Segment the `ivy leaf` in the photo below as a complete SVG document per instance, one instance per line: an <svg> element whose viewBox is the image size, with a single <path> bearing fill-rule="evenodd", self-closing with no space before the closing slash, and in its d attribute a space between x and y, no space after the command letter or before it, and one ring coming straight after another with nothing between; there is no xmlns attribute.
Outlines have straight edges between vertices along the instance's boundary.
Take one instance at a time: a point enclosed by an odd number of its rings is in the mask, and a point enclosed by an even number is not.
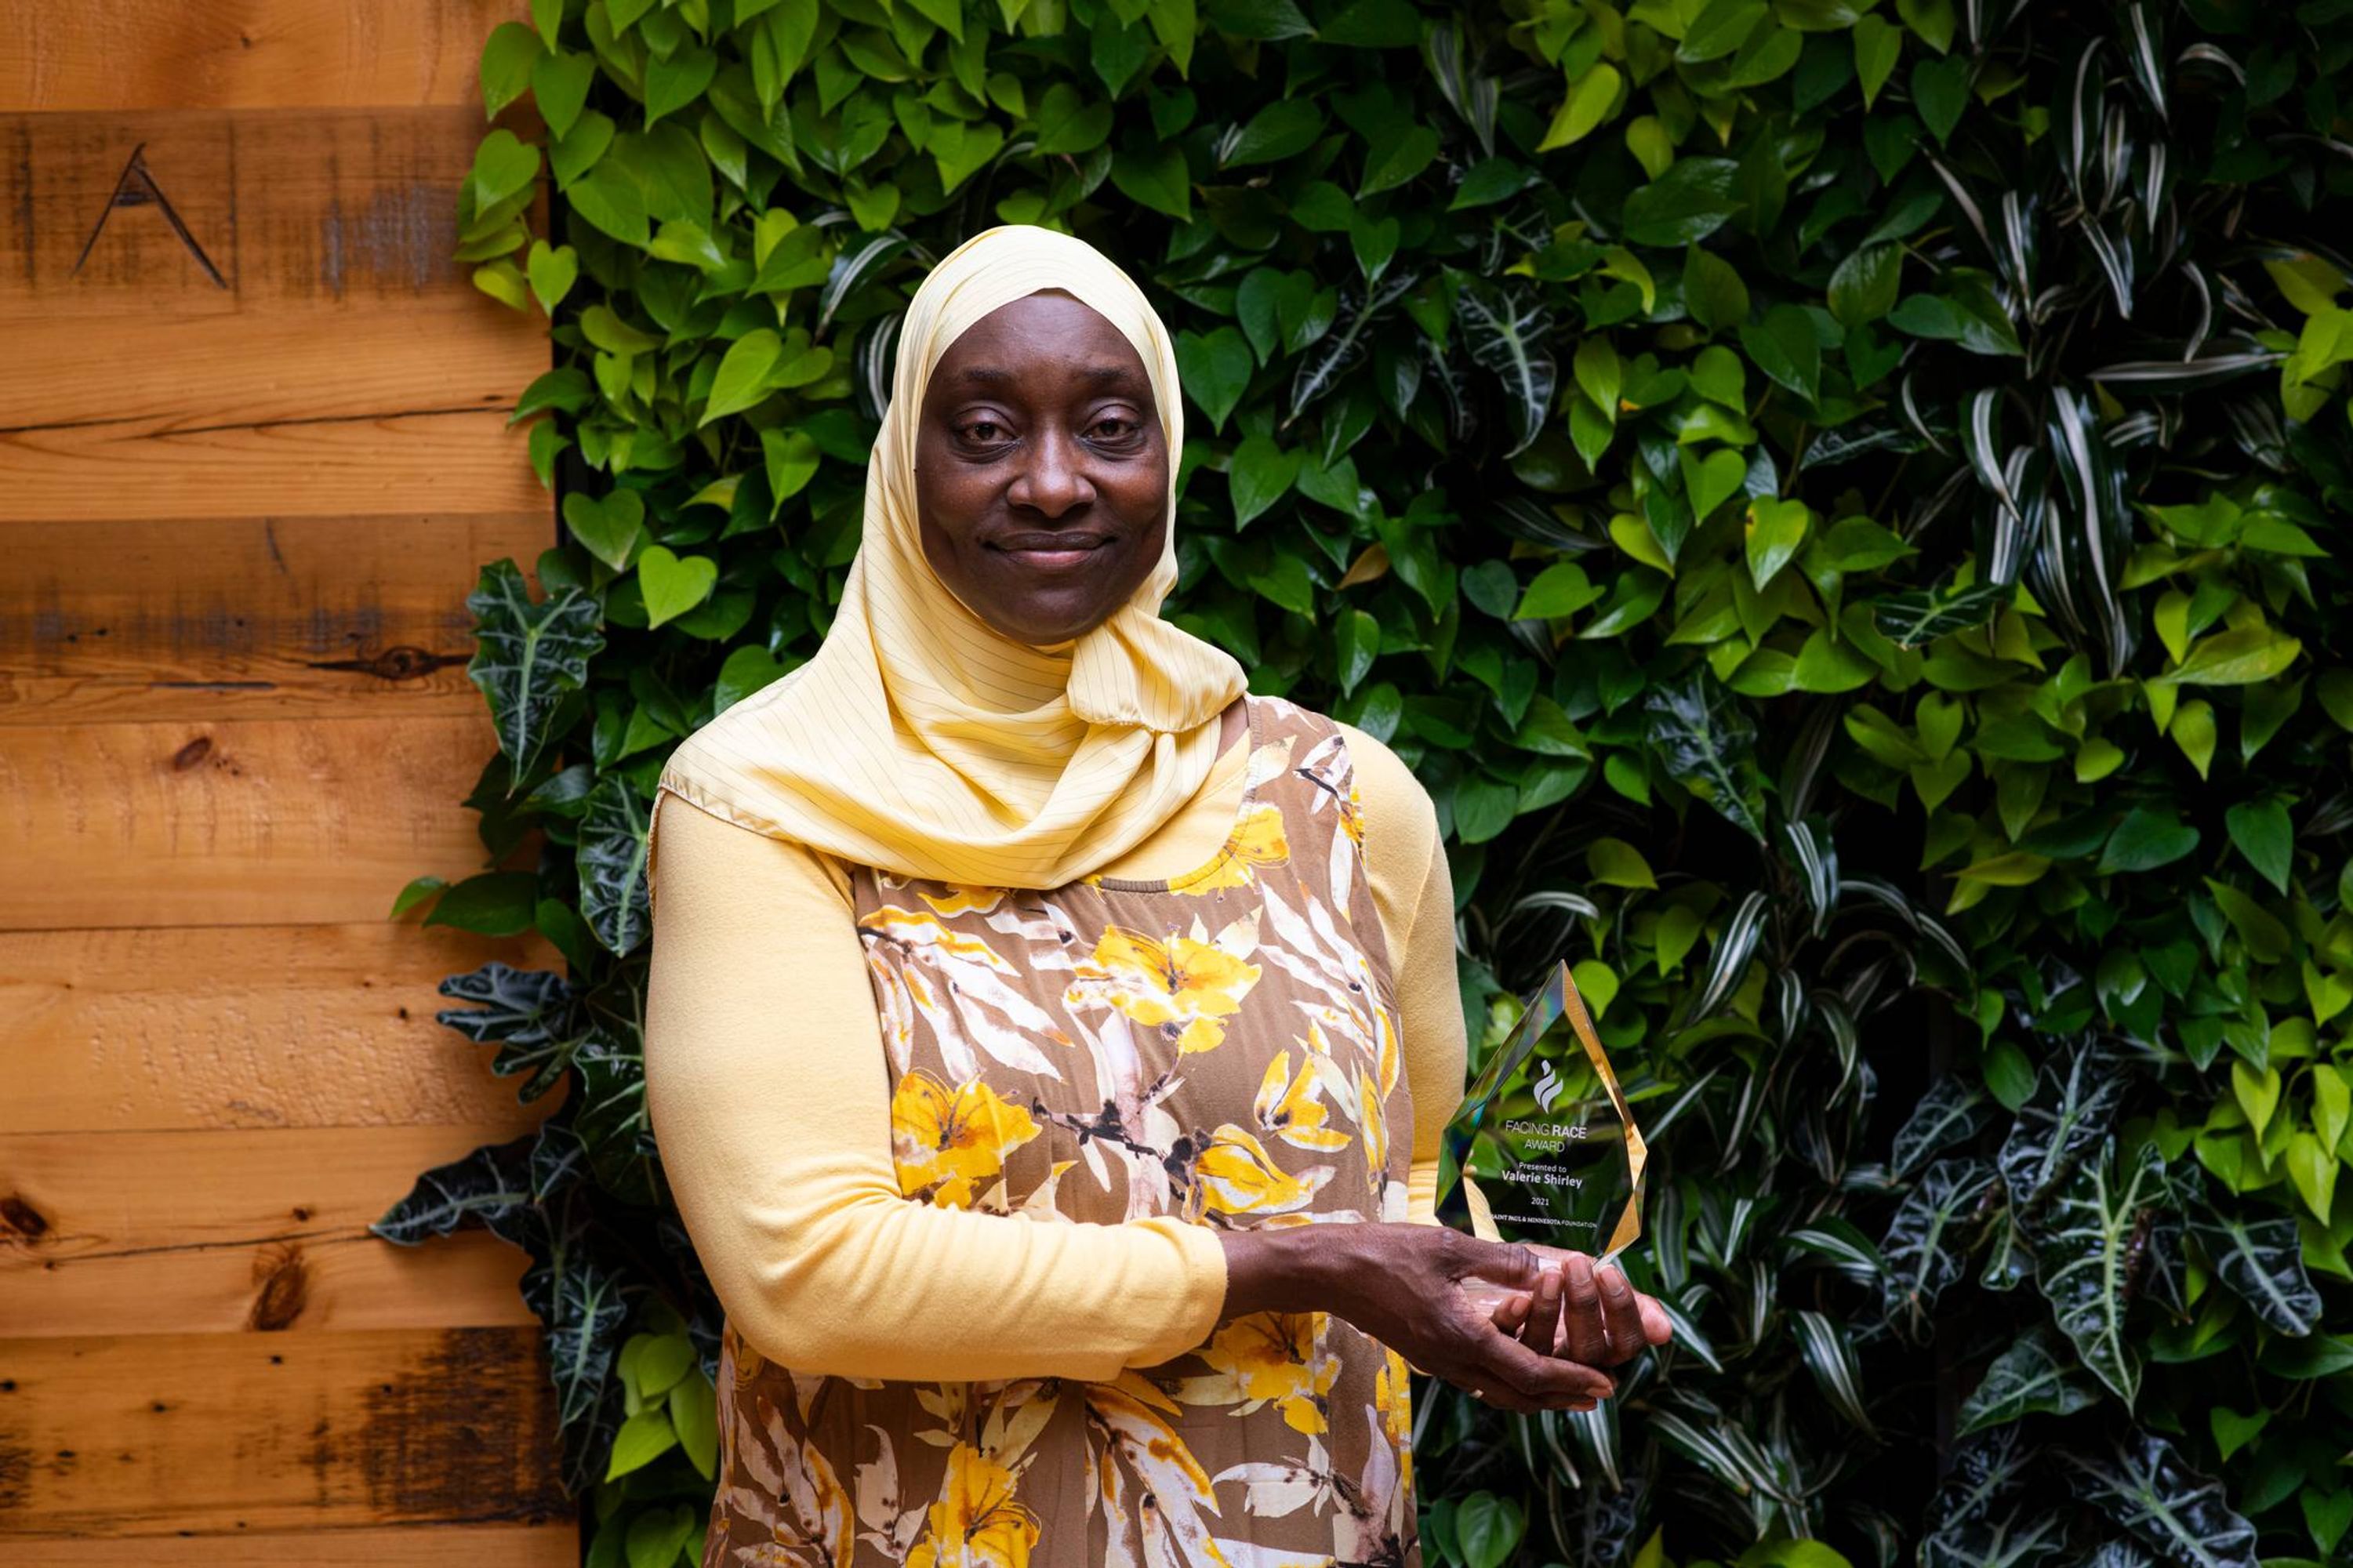
<svg viewBox="0 0 2353 1568"><path fill-rule="evenodd" d="M1866 109L1873 106L1901 56L1903 29L1876 15L1861 17L1853 26L1854 63Z"/></svg>
<svg viewBox="0 0 2353 1568"><path fill-rule="evenodd" d="M1109 137L1114 113L1109 102L1089 102L1069 82L1057 82L1046 91L1036 116L1038 131L1035 151L1039 155L1082 154L1092 151Z"/></svg>
<svg viewBox="0 0 2353 1568"><path fill-rule="evenodd" d="M1286 161L1307 150L1322 134L1326 121L1323 110L1308 99L1286 99L1260 109L1248 121L1227 133L1219 163L1222 168Z"/></svg>
<svg viewBox="0 0 2353 1568"><path fill-rule="evenodd" d="M1175 351L1184 388L1208 418L1213 430L1219 430L1240 399L1256 364L1249 342L1237 328L1223 325L1206 334L1187 331L1179 332Z"/></svg>
<svg viewBox="0 0 2353 1568"><path fill-rule="evenodd" d="M1763 498L1751 501L1746 532L1746 552L1753 582L1760 593L1796 553L1803 541L1809 523L1810 510L1802 500Z"/></svg>
<svg viewBox="0 0 2353 1568"><path fill-rule="evenodd" d="M2178 668L2154 678L2158 683L2172 685L2241 685L2268 680L2285 671L2301 651L2301 642L2265 625L2224 632L2200 641Z"/></svg>
<svg viewBox="0 0 2353 1568"><path fill-rule="evenodd" d="M540 149L522 142L511 132L501 128L490 132L478 146L468 187L477 214L484 213L528 188L541 171ZM528 29L522 29L525 38L533 37Z"/></svg>
<svg viewBox="0 0 2353 1568"><path fill-rule="evenodd" d="M1605 62L1595 62L1573 82L1536 149L1539 153L1576 143L1603 122L1616 101L1624 79L1615 67Z"/></svg>
<svg viewBox="0 0 2353 1568"><path fill-rule="evenodd" d="M1624 237L1631 244L1662 247L1678 247L1710 237L1743 205L1733 185L1739 164L1730 159L1693 157L1679 160L1665 174L1628 195L1620 221Z"/></svg>
<svg viewBox="0 0 2353 1568"><path fill-rule="evenodd" d="M2180 821L2169 809L2162 810L2137 805L2121 818L2106 840L2097 868L2100 875L2148 871L2177 861L2194 851L2201 838L2198 829Z"/></svg>
<svg viewBox="0 0 2353 1568"><path fill-rule="evenodd" d="M596 60L589 54L558 51L541 55L532 68L532 89L536 106L552 136L560 139L567 135L578 121L596 75Z"/></svg>
<svg viewBox="0 0 2353 1568"><path fill-rule="evenodd" d="M1229 466L1229 479L1234 512L1233 525L1237 532L1263 513L1293 488L1301 468L1301 454L1284 450L1267 436L1253 436L1246 438L1237 448Z"/></svg>
<svg viewBox="0 0 2353 1568"><path fill-rule="evenodd" d="M2226 826L2232 843L2248 863L2281 893L2287 893L2293 865L2294 832L2287 806L2276 797L2238 804L2226 812Z"/></svg>
<svg viewBox="0 0 2353 1568"><path fill-rule="evenodd" d="M1379 648L1382 632L1377 619L1361 609L1348 608L1340 614L1336 626L1337 680L1344 696L1352 694L1369 671Z"/></svg>
<svg viewBox="0 0 2353 1568"><path fill-rule="evenodd" d="M1118 191L1144 206L1188 224L1191 218L1189 172L1182 151L1172 144L1149 153L1121 152L1114 155L1110 169L1110 181Z"/></svg>
<svg viewBox="0 0 2353 1568"><path fill-rule="evenodd" d="M531 87L533 64L544 55L546 47L532 28L519 22L506 21L493 28L485 41L479 60L479 82L485 120L491 119Z"/></svg>
<svg viewBox="0 0 2353 1568"><path fill-rule="evenodd" d="M1914 102L1922 119L1940 145L1947 142L1968 103L1973 59L1964 53L1937 59L1924 59L1915 64L1910 79Z"/></svg>
<svg viewBox="0 0 2353 1568"><path fill-rule="evenodd" d="M534 240L528 254L527 274L531 290L545 312L551 316L569 292L578 275L578 257L574 247L550 247L544 240Z"/></svg>
<svg viewBox="0 0 2353 1568"><path fill-rule="evenodd" d="M619 489L600 499L577 490L565 495L562 510L566 525L587 552L617 571L626 567L640 537L645 511L642 496L636 489Z"/></svg>
<svg viewBox="0 0 2353 1568"><path fill-rule="evenodd" d="M711 384L711 398L696 426L696 429L729 415L738 415L768 397L770 374L776 370L776 360L784 357L784 342L770 327L755 327L730 344Z"/></svg>
<svg viewBox="0 0 2353 1568"><path fill-rule="evenodd" d="M652 544L640 554L636 564L650 629L684 615L708 598L717 578L717 564L706 556L679 557L665 546Z"/></svg>
<svg viewBox="0 0 2353 1568"><path fill-rule="evenodd" d="M1770 378L1812 404L1818 400L1820 366L1820 347L1812 319L1804 309L1790 305L1777 305L1767 311L1760 324L1742 323L1739 337L1752 362Z"/></svg>

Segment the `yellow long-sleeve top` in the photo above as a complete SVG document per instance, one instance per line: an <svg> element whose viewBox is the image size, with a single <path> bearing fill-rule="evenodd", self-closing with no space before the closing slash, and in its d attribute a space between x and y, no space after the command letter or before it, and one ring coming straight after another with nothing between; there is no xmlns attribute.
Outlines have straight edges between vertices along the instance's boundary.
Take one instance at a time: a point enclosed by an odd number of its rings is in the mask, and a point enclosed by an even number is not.
<svg viewBox="0 0 2353 1568"><path fill-rule="evenodd" d="M653 957L644 1026L647 1107L679 1211L735 1333L767 1358L812 1373L880 1378L965 1380L1049 1374L1108 1381L1124 1366L1151 1366L1202 1342L1220 1319L1227 1284L1224 1247L1211 1229L1164 1215L1114 1224L1061 1223L907 1202L893 1167L887 1056L841 861L729 822L664 789L657 801ZM1429 793L1386 744L1343 724L1355 763L1368 878L1396 979L1404 1062L1415 1117L1408 1216L1433 1225L1440 1133L1463 1098L1466 1042L1456 977L1451 878ZM1248 744L1230 742L1188 806L1141 845L1099 869L1119 878L1162 879L1203 862L1226 837L1240 804Z"/></svg>

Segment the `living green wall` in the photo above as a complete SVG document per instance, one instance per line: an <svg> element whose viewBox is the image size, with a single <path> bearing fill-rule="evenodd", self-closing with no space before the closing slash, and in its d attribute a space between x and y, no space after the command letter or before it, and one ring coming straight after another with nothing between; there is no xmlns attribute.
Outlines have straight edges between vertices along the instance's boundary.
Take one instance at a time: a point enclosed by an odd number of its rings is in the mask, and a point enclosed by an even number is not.
<svg viewBox="0 0 2353 1568"><path fill-rule="evenodd" d="M1630 1079L1657 1160L1638 1280L1673 1304L1680 1332L1597 1415L1521 1419L1423 1387L1416 1447L1432 1563L1851 1562L1970 1568L2342 1560L2353 1515L2353 1194L2337 1193L2353 1084L2348 584L2347 229L2353 5L2153 0L1523 0L1443 8L1400 0L539 0L484 46L486 109L531 98L545 135L487 134L463 193L462 247L486 293L550 319L556 362L515 410L567 530L539 561L483 568L474 666L501 750L474 787L487 869L403 893L401 916L551 940L567 971L453 976L447 1018L535 1098L570 1078L568 1102L538 1135L431 1173L378 1230L405 1243L478 1222L525 1246L599 1562L692 1562L708 1499L716 1311L662 1189L639 1074L648 795L672 744L814 649L858 542L862 473L903 302L931 260L994 221L1051 223L1093 239L1139 278L1175 332L1188 401L1174 619L1239 654L1255 681L1384 736L1431 789L1453 859L1474 1057L1509 1026L1513 994L1565 953Z"/></svg>

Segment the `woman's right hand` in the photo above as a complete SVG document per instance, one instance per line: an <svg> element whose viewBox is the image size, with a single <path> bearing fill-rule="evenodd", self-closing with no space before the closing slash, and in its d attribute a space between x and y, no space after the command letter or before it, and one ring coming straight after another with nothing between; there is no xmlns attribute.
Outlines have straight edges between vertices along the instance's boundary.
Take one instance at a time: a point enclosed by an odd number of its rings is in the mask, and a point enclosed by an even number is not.
<svg viewBox="0 0 2353 1568"><path fill-rule="evenodd" d="M1221 1233L1229 1265L1225 1317L1260 1310L1333 1312L1395 1350L1415 1368L1472 1390L1491 1405L1525 1412L1587 1408L1615 1392L1615 1382L1599 1368L1556 1355L1564 1289L1561 1269L1546 1268L1536 1249L1517 1244L1492 1242L1441 1226L1386 1222L1269 1227ZM1494 1301L1493 1289L1472 1293L1482 1284L1523 1292L1528 1300Z"/></svg>

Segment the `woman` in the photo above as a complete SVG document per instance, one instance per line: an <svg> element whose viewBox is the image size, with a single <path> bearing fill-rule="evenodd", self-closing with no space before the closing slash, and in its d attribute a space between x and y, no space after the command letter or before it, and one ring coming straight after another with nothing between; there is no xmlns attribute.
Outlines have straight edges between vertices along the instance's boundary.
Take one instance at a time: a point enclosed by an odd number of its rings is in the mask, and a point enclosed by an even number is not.
<svg viewBox="0 0 2353 1568"><path fill-rule="evenodd" d="M1173 526L1182 407L1168 334L1127 276L1078 239L1018 225L983 232L938 264L908 306L844 599L815 658L698 731L669 762L656 805L656 944L645 1029L649 1110L680 1210L723 1308L719 1478L704 1564L1417 1563L1407 1360L1511 1410L1584 1407L1613 1388L1599 1370L1665 1338L1665 1318L1616 1272L1468 1237L1435 1223L1439 1133L1463 1092L1450 886L1429 795L1371 736L1277 698L1250 697L1235 660L1157 617L1176 574ZM1490 1317L1463 1290L1474 1278L1516 1289Z"/></svg>

